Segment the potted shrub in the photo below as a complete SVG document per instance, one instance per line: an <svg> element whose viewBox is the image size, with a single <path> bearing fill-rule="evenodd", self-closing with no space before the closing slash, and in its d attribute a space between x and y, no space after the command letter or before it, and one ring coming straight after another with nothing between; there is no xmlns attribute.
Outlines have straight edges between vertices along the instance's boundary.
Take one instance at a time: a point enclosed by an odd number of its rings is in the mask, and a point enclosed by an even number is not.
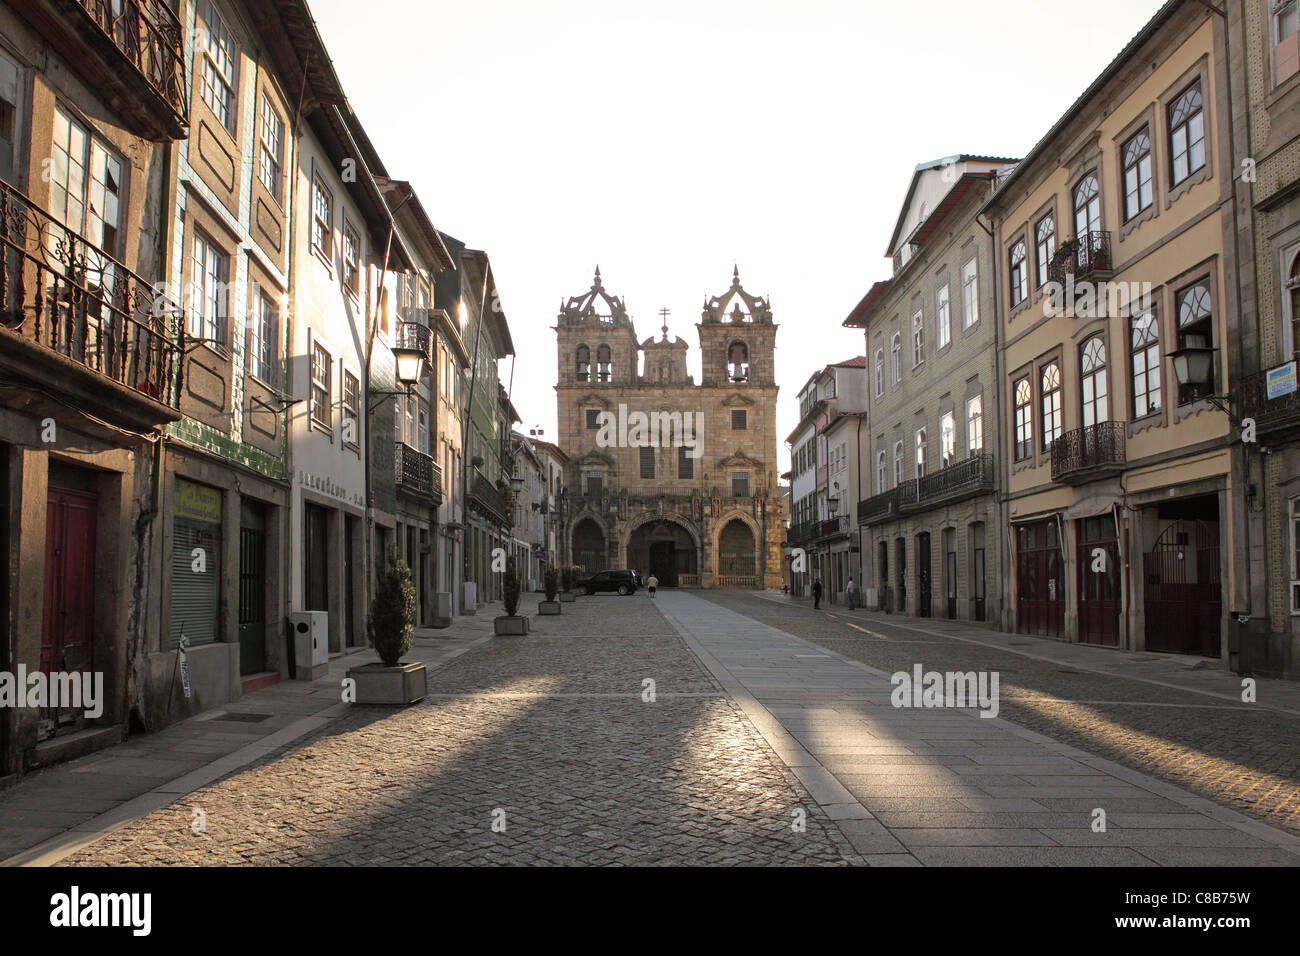
<svg viewBox="0 0 1300 956"><path fill-rule="evenodd" d="M494 631L496 635L526 635L529 631L529 620L526 616L517 614L520 595L519 575L514 557L507 558L507 564L503 579L503 601L506 614L494 618Z"/></svg>
<svg viewBox="0 0 1300 956"><path fill-rule="evenodd" d="M539 602L538 609L540 615L559 615L562 610L562 605L556 599L559 588L558 575L554 567L548 565L544 574L543 585L546 600Z"/></svg>
<svg viewBox="0 0 1300 956"><path fill-rule="evenodd" d="M561 602L568 603L574 602L577 599L572 590L575 570L573 567L567 566L561 570L561 580L562 588L559 598Z"/></svg>
<svg viewBox="0 0 1300 956"><path fill-rule="evenodd" d="M394 549L384 570L379 574L368 620L369 639L380 658L380 662L361 665L348 670L347 677L355 682L356 703L393 704L405 705L423 699L426 694L427 673L424 663L401 662L401 658L409 652L413 633L416 602L410 568Z"/></svg>

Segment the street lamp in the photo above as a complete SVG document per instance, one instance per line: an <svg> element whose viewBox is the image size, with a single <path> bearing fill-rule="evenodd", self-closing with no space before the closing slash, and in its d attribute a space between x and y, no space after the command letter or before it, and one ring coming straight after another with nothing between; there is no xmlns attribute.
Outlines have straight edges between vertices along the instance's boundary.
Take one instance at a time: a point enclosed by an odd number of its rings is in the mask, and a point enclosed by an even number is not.
<svg viewBox="0 0 1300 956"><path fill-rule="evenodd" d="M404 387L396 390L384 390L370 389L369 394L382 399L395 396L410 395L414 386L422 379L425 373L427 357L423 349L404 347L393 347L391 351L395 359L397 381ZM368 408L371 413L379 406L377 402Z"/></svg>
<svg viewBox="0 0 1300 956"><path fill-rule="evenodd" d="M1183 346L1165 354L1172 360L1176 382L1181 387L1204 388L1209 385L1213 377L1214 356L1217 350L1209 346L1207 337L1198 335L1186 335ZM1236 422L1231 406L1233 396L1230 392L1226 395L1204 395L1199 397L1225 412Z"/></svg>

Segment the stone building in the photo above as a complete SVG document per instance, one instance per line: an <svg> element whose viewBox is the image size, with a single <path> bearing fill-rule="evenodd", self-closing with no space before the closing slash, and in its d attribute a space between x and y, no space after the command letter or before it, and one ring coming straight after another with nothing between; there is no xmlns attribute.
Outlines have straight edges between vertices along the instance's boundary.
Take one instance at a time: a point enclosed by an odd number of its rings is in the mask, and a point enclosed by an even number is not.
<svg viewBox="0 0 1300 956"><path fill-rule="evenodd" d="M890 242L895 276L872 287L843 324L864 329L871 382L869 404L870 436L856 517L862 529L862 594L868 604L894 612L998 623L1001 513L996 492L994 458L998 440L996 319L994 312L992 245L975 212L988 196L997 173L1015 160L984 156L957 155L917 166Z"/></svg>
<svg viewBox="0 0 1300 956"><path fill-rule="evenodd" d="M768 302L744 291L736 271L728 291L705 301L698 332L702 356L702 380L698 385L686 371L687 343L662 327L662 338L639 341L623 300L606 292L598 268L591 290L564 303L557 319L559 443L568 455L562 510L562 560L592 570L628 567L657 576L663 586L780 588L782 530L777 492L776 386L774 376L775 326Z"/></svg>

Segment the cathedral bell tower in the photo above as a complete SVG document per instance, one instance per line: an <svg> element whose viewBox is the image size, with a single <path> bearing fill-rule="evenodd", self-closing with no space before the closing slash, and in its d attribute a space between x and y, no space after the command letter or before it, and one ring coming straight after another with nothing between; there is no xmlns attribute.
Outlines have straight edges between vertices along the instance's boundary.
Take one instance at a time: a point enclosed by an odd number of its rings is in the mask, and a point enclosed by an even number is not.
<svg viewBox="0 0 1300 956"><path fill-rule="evenodd" d="M702 385L708 387L743 388L747 386L774 386L774 343L777 326L773 322L769 303L760 297L752 296L742 288L736 267L730 289L723 295L706 300L698 328L702 359Z"/></svg>

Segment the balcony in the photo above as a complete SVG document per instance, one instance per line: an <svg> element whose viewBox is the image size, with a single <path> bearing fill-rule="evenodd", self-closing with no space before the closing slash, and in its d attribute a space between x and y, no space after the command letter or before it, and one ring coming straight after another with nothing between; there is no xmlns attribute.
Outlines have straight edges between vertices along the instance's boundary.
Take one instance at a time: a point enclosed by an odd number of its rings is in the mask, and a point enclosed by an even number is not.
<svg viewBox="0 0 1300 956"><path fill-rule="evenodd" d="M847 516L837 516L817 522L815 537L819 539L824 539L847 534L849 529L849 524Z"/></svg>
<svg viewBox="0 0 1300 956"><path fill-rule="evenodd" d="M396 442L394 464L397 489L415 497L424 498L436 505L442 501L441 469L430 455L421 452L403 442Z"/></svg>
<svg viewBox="0 0 1300 956"><path fill-rule="evenodd" d="M800 546L809 542L815 538L820 522L801 522L797 524L792 524L788 530L787 540L791 546Z"/></svg>
<svg viewBox="0 0 1300 956"><path fill-rule="evenodd" d="M895 515L898 498L897 489L889 489L871 497L859 501L857 508L857 519L859 524L870 525L887 519Z"/></svg>
<svg viewBox="0 0 1300 956"><path fill-rule="evenodd" d="M179 419L184 333L179 306L154 292L153 284L57 221L6 182L0 180L0 333L5 344L0 353L5 378L26 377L39 384L55 385L64 398L112 422L145 429Z"/></svg>
<svg viewBox="0 0 1300 956"><path fill-rule="evenodd" d="M34 0L22 5L25 17L135 132L151 140L180 140L188 135L188 87L185 74L183 33L178 18L164 0Z"/></svg>
<svg viewBox="0 0 1300 956"><path fill-rule="evenodd" d="M1122 422L1107 421L1066 432L1051 444L1052 480L1070 484L1080 484L1123 470L1126 462L1126 425Z"/></svg>
<svg viewBox="0 0 1300 956"><path fill-rule="evenodd" d="M434 363L433 338L431 330L427 324L421 324L417 322L404 322L399 326L398 343L399 347L419 349L424 354L429 371L433 371L437 367Z"/></svg>
<svg viewBox="0 0 1300 956"><path fill-rule="evenodd" d="M511 524L510 513L510 506L505 497L483 474L476 474L467 502L470 508L489 520L506 528Z"/></svg>
<svg viewBox="0 0 1300 956"><path fill-rule="evenodd" d="M1065 286L1068 276L1072 274L1074 283L1109 278L1113 273L1110 232L1106 231L1092 231L1066 241L1057 249L1048 266L1048 280Z"/></svg>
<svg viewBox="0 0 1300 956"><path fill-rule="evenodd" d="M905 504L904 508L926 509L992 491L994 487L994 472L992 455L980 454L948 465L935 472L916 479L914 499Z"/></svg>
<svg viewBox="0 0 1300 956"><path fill-rule="evenodd" d="M1294 429L1300 429L1300 392L1293 392L1270 400L1267 396L1267 369L1241 377L1235 391L1240 397L1240 413L1242 419L1250 418L1255 420L1257 434L1273 434Z"/></svg>

